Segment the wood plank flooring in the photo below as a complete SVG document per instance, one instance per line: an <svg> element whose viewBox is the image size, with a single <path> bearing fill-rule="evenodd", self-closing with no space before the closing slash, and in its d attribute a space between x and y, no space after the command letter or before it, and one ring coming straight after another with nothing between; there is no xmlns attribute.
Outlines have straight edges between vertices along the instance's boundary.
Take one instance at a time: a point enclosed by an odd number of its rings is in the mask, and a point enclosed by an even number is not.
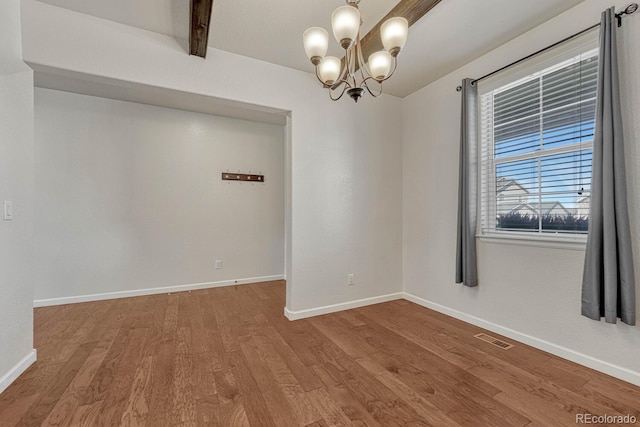
<svg viewBox="0 0 640 427"><path fill-rule="evenodd" d="M269 282L167 295L159 295L41 308L35 309L35 342L39 360L0 396L0 426L97 426L317 426L477 426L574 425L578 413L640 416L640 388L491 333L516 345L506 351L472 337L483 330L403 300L292 322L283 317L285 282Z"/></svg>

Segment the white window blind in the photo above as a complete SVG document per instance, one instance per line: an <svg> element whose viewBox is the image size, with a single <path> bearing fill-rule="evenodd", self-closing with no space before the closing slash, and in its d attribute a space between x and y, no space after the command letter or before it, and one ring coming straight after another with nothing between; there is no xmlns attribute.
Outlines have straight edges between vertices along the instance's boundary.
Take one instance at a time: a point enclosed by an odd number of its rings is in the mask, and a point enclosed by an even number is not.
<svg viewBox="0 0 640 427"><path fill-rule="evenodd" d="M507 70L485 84L480 84L480 154L481 234L518 232L565 234L586 234L588 229L592 152L595 116L598 62L598 54L595 38L591 35L538 58L532 58L515 70Z"/></svg>

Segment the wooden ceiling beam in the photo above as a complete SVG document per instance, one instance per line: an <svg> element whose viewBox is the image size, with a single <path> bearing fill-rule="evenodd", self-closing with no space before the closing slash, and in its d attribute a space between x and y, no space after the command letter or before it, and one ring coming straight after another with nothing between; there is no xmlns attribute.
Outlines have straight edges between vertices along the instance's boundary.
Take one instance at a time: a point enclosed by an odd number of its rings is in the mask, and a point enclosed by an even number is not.
<svg viewBox="0 0 640 427"><path fill-rule="evenodd" d="M368 32L361 40L361 45L363 58L366 62L370 54L383 49L383 45L381 39L381 26L387 20L394 17L404 17L408 22L409 27L411 26L440 2L442 0L400 0L400 2ZM344 65L344 57L343 62Z"/></svg>
<svg viewBox="0 0 640 427"><path fill-rule="evenodd" d="M189 40L190 50L190 55L200 56L198 57L206 58L207 49L210 24L211 20L213 0L191 0L190 16L191 20Z"/></svg>

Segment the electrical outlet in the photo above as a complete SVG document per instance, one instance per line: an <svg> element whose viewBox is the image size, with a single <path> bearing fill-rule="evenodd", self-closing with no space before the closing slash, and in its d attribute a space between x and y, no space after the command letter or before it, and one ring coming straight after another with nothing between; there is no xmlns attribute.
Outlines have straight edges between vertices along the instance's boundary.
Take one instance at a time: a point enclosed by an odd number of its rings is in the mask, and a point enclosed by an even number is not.
<svg viewBox="0 0 640 427"><path fill-rule="evenodd" d="M355 274L348 274L347 279L347 284L348 286L352 286L355 285Z"/></svg>
<svg viewBox="0 0 640 427"><path fill-rule="evenodd" d="M6 220L12 220L13 218L13 205L12 201L6 200L4 202L4 212L3 219Z"/></svg>
<svg viewBox="0 0 640 427"><path fill-rule="evenodd" d="M216 260L215 263L215 269L222 269L222 260Z"/></svg>

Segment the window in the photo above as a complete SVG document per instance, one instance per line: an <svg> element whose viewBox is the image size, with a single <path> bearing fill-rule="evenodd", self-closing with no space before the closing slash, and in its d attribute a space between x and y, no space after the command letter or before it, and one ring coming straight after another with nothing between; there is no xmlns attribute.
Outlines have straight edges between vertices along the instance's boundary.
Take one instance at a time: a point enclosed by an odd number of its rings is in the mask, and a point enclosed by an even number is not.
<svg viewBox="0 0 640 427"><path fill-rule="evenodd" d="M588 227L592 152L595 118L598 60L598 50L591 41L542 61L530 60L525 69L502 78L487 87L481 83L479 87L480 101L481 234L524 232L541 234L586 234Z"/></svg>

